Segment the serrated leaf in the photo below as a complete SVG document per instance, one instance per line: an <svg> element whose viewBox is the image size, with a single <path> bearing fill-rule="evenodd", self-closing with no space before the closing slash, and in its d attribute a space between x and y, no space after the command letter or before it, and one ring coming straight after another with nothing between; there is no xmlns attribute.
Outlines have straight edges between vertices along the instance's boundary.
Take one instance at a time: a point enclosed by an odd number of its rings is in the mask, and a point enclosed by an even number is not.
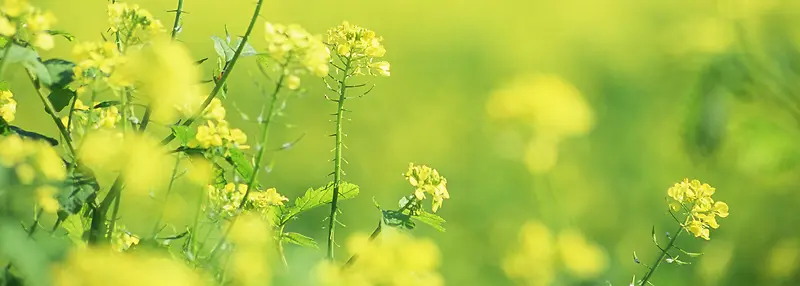
<svg viewBox="0 0 800 286"><path fill-rule="evenodd" d="M72 99L77 95L76 92L71 90L67 88L62 88L53 86L49 95L48 94L48 99L53 106L56 112L60 112L62 110L67 106L68 106Z"/></svg>
<svg viewBox="0 0 800 286"><path fill-rule="evenodd" d="M196 135L196 129L192 128L188 126L180 125L176 126L172 126L172 132L182 145L187 145Z"/></svg>
<svg viewBox="0 0 800 286"><path fill-rule="evenodd" d="M61 224L61 226L67 233L68 238L76 245L83 246L87 246L86 242L83 238L88 226L84 221L82 216L78 215L69 215Z"/></svg>
<svg viewBox="0 0 800 286"><path fill-rule="evenodd" d="M403 227L409 229L414 229L416 225L411 219L411 215L405 212L392 210L381 210L382 215L383 223L389 226L394 227Z"/></svg>
<svg viewBox="0 0 800 286"><path fill-rule="evenodd" d="M249 42L246 42L244 48L240 54L240 57L245 57L257 55L258 53L253 46L251 46ZM240 37L233 46L234 51L238 50L239 46L240 46L243 39L244 38Z"/></svg>
<svg viewBox="0 0 800 286"><path fill-rule="evenodd" d="M227 62L231 60L235 52L225 40L216 36L211 37L214 42L214 48L218 56L223 59Z"/></svg>
<svg viewBox="0 0 800 286"><path fill-rule="evenodd" d="M287 209L288 213L286 217L287 219L309 210L332 202L333 194L333 183L330 183L325 186L315 189L308 189L303 196L296 198L293 206ZM359 188L357 185L346 182L342 182L340 185L340 189L338 201L341 202L341 201L353 198L359 194Z"/></svg>
<svg viewBox="0 0 800 286"><path fill-rule="evenodd" d="M69 61L61 59L55 58L53 59L49 59L43 62L48 71L51 78L52 82L50 86L52 90L52 88L64 88L72 82L74 78L74 70L75 64Z"/></svg>
<svg viewBox="0 0 800 286"><path fill-rule="evenodd" d="M428 225L439 231L444 232L445 228L441 225L447 221L439 216L435 214L427 212L423 210L419 210L417 213L412 216L412 220L413 219L417 221Z"/></svg>
<svg viewBox="0 0 800 286"><path fill-rule="evenodd" d="M283 234L282 239L284 241L295 244L300 246L318 249L318 245L314 239L299 233L293 232L287 232Z"/></svg>

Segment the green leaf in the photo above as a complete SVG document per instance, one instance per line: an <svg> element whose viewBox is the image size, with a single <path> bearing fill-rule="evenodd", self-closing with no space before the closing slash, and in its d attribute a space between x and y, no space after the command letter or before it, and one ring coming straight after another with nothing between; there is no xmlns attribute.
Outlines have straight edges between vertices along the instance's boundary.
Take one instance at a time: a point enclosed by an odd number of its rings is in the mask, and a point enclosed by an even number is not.
<svg viewBox="0 0 800 286"><path fill-rule="evenodd" d="M411 215L406 212L401 211L389 210L382 210L382 215L383 221L386 225L394 227L403 227L409 229L414 229L416 225L411 219Z"/></svg>
<svg viewBox="0 0 800 286"><path fill-rule="evenodd" d="M187 145L196 135L196 129L192 128L188 126L180 125L176 126L172 126L172 132L175 136L181 143L183 145Z"/></svg>
<svg viewBox="0 0 800 286"><path fill-rule="evenodd" d="M54 36L61 36L71 42L72 41L76 38L71 34L65 31L57 30L48 30L47 33Z"/></svg>
<svg viewBox="0 0 800 286"><path fill-rule="evenodd" d="M249 42L245 44L244 48L242 51L240 55L240 57L245 57L257 55L258 53L255 49L255 48L251 46ZM243 39L241 36L240 38L238 38L233 48L235 50L234 51L238 49Z"/></svg>
<svg viewBox="0 0 800 286"><path fill-rule="evenodd" d="M29 239L24 230L20 228L18 223L6 220L0 220L0 253L0 257L8 258L19 271L25 279L26 285L44 286L51 285L50 276L46 274L50 272L50 266L48 257L44 250L35 240Z"/></svg>
<svg viewBox="0 0 800 286"><path fill-rule="evenodd" d="M79 215L69 215L61 224L62 228L67 232L67 236L75 245L82 246L86 246L86 241L84 241L84 236L88 228L87 222L85 222L83 217Z"/></svg>
<svg viewBox="0 0 800 286"><path fill-rule="evenodd" d="M73 70L76 65L74 63L61 59L53 58L55 59L49 59L43 62L43 63L47 69L49 74L52 81L50 88L64 88L72 82L74 78L74 72Z"/></svg>
<svg viewBox="0 0 800 286"><path fill-rule="evenodd" d="M333 194L333 183L330 183L325 186L315 189L308 189L302 197L296 198L293 206L288 209L287 219L309 210L332 202ZM340 186L339 198L338 201L340 201L353 198L359 194L359 188L357 185L346 182L342 182Z"/></svg>
<svg viewBox="0 0 800 286"><path fill-rule="evenodd" d="M15 133L23 138L34 140L42 140L48 142L52 146L57 146L59 141L53 138L36 132L28 131L16 126L8 126L8 130Z"/></svg>
<svg viewBox="0 0 800 286"><path fill-rule="evenodd" d="M52 86L52 79L49 71L45 65L38 59L28 60L29 61L22 62L22 65L31 73L37 78L40 83L46 86Z"/></svg>
<svg viewBox="0 0 800 286"><path fill-rule="evenodd" d="M214 48L218 56L223 59L227 62L231 60L235 52L225 40L216 36L211 37L214 42Z"/></svg>
<svg viewBox="0 0 800 286"><path fill-rule="evenodd" d="M293 232L288 232L283 234L282 239L284 241L295 244L301 246L311 248L318 249L318 246L314 239L299 233Z"/></svg>
<svg viewBox="0 0 800 286"><path fill-rule="evenodd" d="M423 210L419 210L416 214L412 216L415 221L426 224L430 226L439 231L444 232L445 228L441 225L447 221L439 216L435 214L427 212Z"/></svg>
<svg viewBox="0 0 800 286"><path fill-rule="evenodd" d="M225 158L228 163L232 165L239 175L248 180L253 177L253 168L243 152L237 149L230 149L228 153L230 154ZM254 186L258 189L260 189L260 185L256 179Z"/></svg>
<svg viewBox="0 0 800 286"><path fill-rule="evenodd" d="M117 106L121 105L121 102L116 100L111 100L107 101L104 101L97 104L92 108L94 109L103 108L107 108L113 106Z"/></svg>
<svg viewBox="0 0 800 286"><path fill-rule="evenodd" d="M21 63L34 60L38 60L39 56L34 50L26 48L16 44L12 44L8 53L8 57L5 60L7 64ZM3 55L4 51L0 53L0 59Z"/></svg>
<svg viewBox="0 0 800 286"><path fill-rule="evenodd" d="M53 86L49 95L48 94L48 99L53 106L56 112L60 112L62 110L67 106L68 106L72 99L77 95L76 92L68 88L62 88Z"/></svg>

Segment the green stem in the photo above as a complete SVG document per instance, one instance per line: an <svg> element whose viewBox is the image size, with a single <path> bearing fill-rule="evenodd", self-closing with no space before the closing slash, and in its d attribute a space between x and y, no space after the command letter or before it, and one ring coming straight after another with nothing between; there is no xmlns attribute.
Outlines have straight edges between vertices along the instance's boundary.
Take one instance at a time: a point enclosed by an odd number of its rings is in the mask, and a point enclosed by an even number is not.
<svg viewBox="0 0 800 286"><path fill-rule="evenodd" d="M177 9L174 11L176 12L175 19L173 23L173 27L171 33L171 35L172 39L176 39L178 33L180 29L180 22L183 11L182 9L183 7L183 0L178 0Z"/></svg>
<svg viewBox="0 0 800 286"><path fill-rule="evenodd" d="M677 239L684 230L683 226L679 226L674 236L670 240L668 244L662 251L655 262L652 265L649 270L643 278L640 283L640 285L646 285L660 264L668 254L668 252L674 245Z"/></svg>
<svg viewBox="0 0 800 286"><path fill-rule="evenodd" d="M198 229L199 221L202 210L203 203L207 195L204 191L205 189L201 188L201 195L199 199L197 204L195 216L191 232L187 244L190 249L190 252L193 256L196 261L197 257L196 254L199 252L196 243L197 240L196 237L199 231Z"/></svg>
<svg viewBox="0 0 800 286"><path fill-rule="evenodd" d="M288 270L288 262L286 258L285 251L284 253L283 241L282 239L285 227L285 225L281 225L279 229L278 237L279 237L277 244L278 252L281 258L281 261L284 266L284 268Z"/></svg>
<svg viewBox="0 0 800 286"><path fill-rule="evenodd" d="M168 185L167 191L166 193L160 209L159 214L154 225L152 233L152 237L155 239L158 233L159 228L164 215L164 211L167 205L168 200L174 184L180 161L180 157L176 158L170 181Z"/></svg>
<svg viewBox="0 0 800 286"><path fill-rule="evenodd" d="M226 64L221 77L196 113L191 117L182 123L180 124L183 126L189 126L201 116L203 112L220 91L225 84L247 43L260 13L264 0L258 0L254 12L247 29L242 39L241 43L235 52L230 62ZM161 141L164 146L176 138L174 134L170 134Z"/></svg>
<svg viewBox="0 0 800 286"><path fill-rule="evenodd" d="M259 0L256 5L254 12L246 32L242 39L242 43L235 52L231 62L227 64L222 77L217 83L214 88L194 115L180 125L184 126L189 126L201 116L203 110L205 110L221 89L234 67L243 50L245 45L251 34L260 13L264 0ZM118 175L108 194L103 200L100 205L95 211L92 221L92 226L90 230L90 242L97 242L99 237L92 237L105 233L102 230L106 214L111 203L120 194L123 183L122 177ZM171 133L161 141L162 145L166 145L170 142L175 139L175 135ZM101 220L95 223L95 219Z"/></svg>
<svg viewBox="0 0 800 286"><path fill-rule="evenodd" d="M244 195L239 206L239 209L243 209L251 191L256 181L259 172L261 168L262 160L265 153L271 122L274 116L274 109L277 101L278 95L280 91L285 77L285 72L282 72L287 65L283 65L281 69L282 73L278 80L275 88L272 93L272 98L271 98L266 120L263 124L262 131L262 137L256 148L258 152L255 159L255 164L253 169L253 173L249 181Z"/></svg>
<svg viewBox="0 0 800 286"><path fill-rule="evenodd" d="M28 76L34 86L36 92L43 104L46 112L51 118L55 123L59 131L63 137L69 151L71 155L75 158L76 156L75 150L72 144L71 138L66 128L58 117L56 113L54 108L51 103L44 95L41 91L41 88L39 83L33 76L29 71Z"/></svg>
<svg viewBox="0 0 800 286"><path fill-rule="evenodd" d="M371 234L368 240L368 242L370 242L374 240L380 233L382 229L382 221L379 219L378 223L375 229ZM358 254L354 253L346 262L342 267L342 269L345 269L352 265L358 258Z"/></svg>
<svg viewBox="0 0 800 286"><path fill-rule="evenodd" d="M349 76L349 72L352 58L347 56L342 78L339 83L339 97L337 101L338 105L336 115L335 147L334 170L333 174L334 178L333 194L331 204L331 209L329 217L327 248L327 257L330 261L334 259L334 253L336 217L338 210L338 200L342 171L342 145L343 135L342 127L344 108L344 103L346 99L346 81Z"/></svg>

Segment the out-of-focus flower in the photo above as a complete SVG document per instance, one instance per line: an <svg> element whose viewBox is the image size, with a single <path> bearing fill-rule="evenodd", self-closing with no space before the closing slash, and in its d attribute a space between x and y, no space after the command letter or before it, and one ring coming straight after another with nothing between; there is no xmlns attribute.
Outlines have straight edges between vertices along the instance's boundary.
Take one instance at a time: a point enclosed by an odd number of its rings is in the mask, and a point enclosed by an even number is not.
<svg viewBox="0 0 800 286"><path fill-rule="evenodd" d="M319 36L310 34L304 29L298 25L294 24L287 25L271 23L265 23L265 38L268 44L267 49L267 54L271 60L275 61L278 65L285 66L285 70L292 74L299 74L304 70L318 77L325 77L328 73L330 58L330 52L324 44ZM290 89L294 86L299 86L299 78L297 78L295 84L288 83Z"/></svg>

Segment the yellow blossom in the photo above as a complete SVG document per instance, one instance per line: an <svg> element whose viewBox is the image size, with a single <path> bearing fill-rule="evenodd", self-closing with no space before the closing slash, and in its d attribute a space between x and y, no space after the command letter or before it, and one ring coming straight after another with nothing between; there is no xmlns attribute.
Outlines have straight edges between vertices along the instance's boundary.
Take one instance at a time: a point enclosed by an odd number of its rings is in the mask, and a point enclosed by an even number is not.
<svg viewBox="0 0 800 286"><path fill-rule="evenodd" d="M295 90L299 88L300 86L300 79L298 76L294 75L289 75L287 79L286 80L286 86L291 90Z"/></svg>
<svg viewBox="0 0 800 286"><path fill-rule="evenodd" d="M683 225L685 229L696 237L700 237L707 240L710 239L710 228L717 229L719 225L716 219L717 216L724 218L728 216L728 205L721 201L716 201L711 197L716 193L716 189L707 184L702 183L698 180L683 179L685 180L675 184L667 190L667 194L672 200L669 204L670 210L675 211L686 210L686 219Z"/></svg>
<svg viewBox="0 0 800 286"><path fill-rule="evenodd" d="M217 98L214 98L205 110L203 116L203 118L221 121L225 120L226 110L223 106L221 100Z"/></svg>
<svg viewBox="0 0 800 286"><path fill-rule="evenodd" d="M521 282L525 285L542 286L550 285L555 278L555 258L556 250L552 233L545 225L537 221L532 221L524 224L519 233L519 239L520 245L513 250L503 261L502 267L506 275Z"/></svg>
<svg viewBox="0 0 800 286"><path fill-rule="evenodd" d="M0 35L8 37L11 37L15 35L17 31L16 25L4 17L0 17Z"/></svg>
<svg viewBox="0 0 800 286"><path fill-rule="evenodd" d="M25 10L29 9L30 5L29 5L27 0L5 0L2 10L3 13L10 17L16 17L21 15Z"/></svg>
<svg viewBox="0 0 800 286"><path fill-rule="evenodd" d="M389 76L390 63L377 60L385 56L386 50L382 44L383 38L376 35L377 34L373 31L345 21L338 26L328 30L327 35L327 44L331 46L341 58L348 58L349 65L356 74L362 74L361 69L366 69L369 75Z"/></svg>
<svg viewBox="0 0 800 286"><path fill-rule="evenodd" d="M37 203L45 212L53 214L57 212L60 207L58 201L54 197L58 190L54 187L49 185L44 185L36 188Z"/></svg>
<svg viewBox="0 0 800 286"><path fill-rule="evenodd" d="M320 77L326 76L328 73L330 58L330 52L324 44L319 36L310 34L300 26L295 24L286 25L271 23L265 23L265 38L267 42L267 53L272 60L287 68L293 63L298 63L303 69L287 69L291 74L286 85L291 89L295 89L299 87L300 79L291 77L302 72L309 72L315 76Z"/></svg>
<svg viewBox="0 0 800 286"><path fill-rule="evenodd" d="M449 193L446 188L447 180L442 176L436 170L424 165L416 165L410 162L408 171L404 175L411 184L412 186L416 187L414 194L418 201L425 199L425 193L432 195L432 211L435 212L441 207L444 200L450 198Z"/></svg>
<svg viewBox="0 0 800 286"><path fill-rule="evenodd" d="M9 91L0 91L0 115L6 122L10 122L14 121L16 112L17 102L13 98L13 94Z"/></svg>

